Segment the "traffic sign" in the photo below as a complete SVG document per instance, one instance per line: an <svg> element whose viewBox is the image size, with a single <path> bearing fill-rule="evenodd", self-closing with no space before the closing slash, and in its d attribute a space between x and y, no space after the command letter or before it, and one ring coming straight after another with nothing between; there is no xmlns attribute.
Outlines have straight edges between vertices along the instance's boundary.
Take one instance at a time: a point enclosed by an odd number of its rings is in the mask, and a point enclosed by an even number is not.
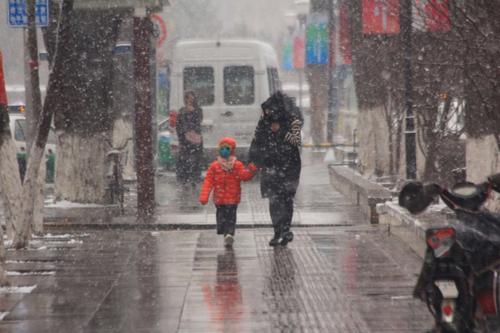
<svg viewBox="0 0 500 333"><path fill-rule="evenodd" d="M26 0L8 0L8 23L10 27L26 27L28 22ZM36 25L41 27L49 25L49 0L36 0L35 7L35 21Z"/></svg>
<svg viewBox="0 0 500 333"><path fill-rule="evenodd" d="M156 14L151 14L151 19L155 25L155 30L157 30L157 39L156 46L159 47L164 43L167 38L167 30L166 25L164 21L160 15Z"/></svg>

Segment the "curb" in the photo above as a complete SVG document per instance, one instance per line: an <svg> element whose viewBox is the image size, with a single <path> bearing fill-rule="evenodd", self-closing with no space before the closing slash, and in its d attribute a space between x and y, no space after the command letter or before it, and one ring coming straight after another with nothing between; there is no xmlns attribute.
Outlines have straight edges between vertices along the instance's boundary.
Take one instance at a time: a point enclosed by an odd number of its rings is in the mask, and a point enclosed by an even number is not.
<svg viewBox="0 0 500 333"><path fill-rule="evenodd" d="M448 225L450 221L454 216L452 213L443 212L442 206L433 206L429 207L428 211L418 215L411 215L408 211L401 207L395 202L388 201L377 205L377 211L379 215L380 224L387 224L389 227L389 232L408 245L420 258L424 258L426 247L425 233L428 228L433 227L438 227Z"/></svg>
<svg viewBox="0 0 500 333"><path fill-rule="evenodd" d="M44 227L51 230L72 229L87 230L85 229L108 230L149 230L153 231L160 230L208 230L216 228L216 224L171 224L139 223L135 224L127 223L75 223L67 221L69 222L44 222ZM351 224L298 224L291 227L297 229L310 228L337 227L356 227L359 225ZM265 224L247 224L237 225L235 229L244 229L273 228L269 222Z"/></svg>
<svg viewBox="0 0 500 333"><path fill-rule="evenodd" d="M371 224L379 224L379 214L376 209L377 204L383 203L393 198L389 190L378 184L370 182L361 175L352 169L345 166L337 165L330 165L328 169L329 171L330 182L333 187L347 198L354 204L358 206L362 212Z"/></svg>

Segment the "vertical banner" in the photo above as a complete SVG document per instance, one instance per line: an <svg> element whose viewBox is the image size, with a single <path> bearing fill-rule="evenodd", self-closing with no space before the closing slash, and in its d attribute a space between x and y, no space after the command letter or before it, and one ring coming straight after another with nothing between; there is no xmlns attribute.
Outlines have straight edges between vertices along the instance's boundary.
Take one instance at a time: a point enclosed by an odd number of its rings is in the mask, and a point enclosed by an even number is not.
<svg viewBox="0 0 500 333"><path fill-rule="evenodd" d="M399 0L362 0L362 19L363 33L368 34L396 34L400 32L400 25L399 21L400 9L400 5Z"/></svg>
<svg viewBox="0 0 500 333"><path fill-rule="evenodd" d="M340 6L339 15L339 47L341 54L341 64L346 65L352 65L352 53L350 39L350 29L346 2L341 2Z"/></svg>
<svg viewBox="0 0 500 333"><path fill-rule="evenodd" d="M299 31L298 35L295 36L293 42L293 65L294 69L303 69L305 66L305 42L303 34Z"/></svg>
<svg viewBox="0 0 500 333"><path fill-rule="evenodd" d="M4 77L3 64L3 57L1 51L0 54L0 105L4 105L7 106L8 104L7 98L5 81Z"/></svg>
<svg viewBox="0 0 500 333"><path fill-rule="evenodd" d="M294 70L293 69L293 48L291 38L287 37L284 42L282 52L282 66L283 70L288 71Z"/></svg>
<svg viewBox="0 0 500 333"><path fill-rule="evenodd" d="M448 0L414 0L413 11L413 27L415 30L431 32L448 32L451 28Z"/></svg>
<svg viewBox="0 0 500 333"><path fill-rule="evenodd" d="M327 14L318 13L314 13L309 16L306 31L306 64L328 64L329 39L328 24L328 18Z"/></svg>

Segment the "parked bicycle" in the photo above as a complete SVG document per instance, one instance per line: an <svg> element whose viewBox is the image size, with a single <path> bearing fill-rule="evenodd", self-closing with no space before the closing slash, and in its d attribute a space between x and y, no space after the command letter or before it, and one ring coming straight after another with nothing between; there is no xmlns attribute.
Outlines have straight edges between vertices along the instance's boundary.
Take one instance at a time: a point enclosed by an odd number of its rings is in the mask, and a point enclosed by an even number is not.
<svg viewBox="0 0 500 333"><path fill-rule="evenodd" d="M124 163L123 162L126 157L124 153L129 141L133 139L128 138L123 145L119 147L115 147L107 153L108 171L106 177L108 182L107 189L106 187L108 202L111 204L118 204L120 209L120 213L124 214L125 194L129 189L124 185L123 168Z"/></svg>

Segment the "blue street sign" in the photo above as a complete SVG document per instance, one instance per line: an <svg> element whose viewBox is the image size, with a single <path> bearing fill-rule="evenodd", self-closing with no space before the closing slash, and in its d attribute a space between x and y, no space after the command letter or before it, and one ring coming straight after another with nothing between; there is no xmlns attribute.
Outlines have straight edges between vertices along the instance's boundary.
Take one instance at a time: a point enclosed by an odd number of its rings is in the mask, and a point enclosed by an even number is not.
<svg viewBox="0 0 500 333"><path fill-rule="evenodd" d="M27 19L26 0L8 0L8 23L10 27L27 27ZM36 0L35 7L35 19L36 25L40 27L47 26L49 23L49 0Z"/></svg>

